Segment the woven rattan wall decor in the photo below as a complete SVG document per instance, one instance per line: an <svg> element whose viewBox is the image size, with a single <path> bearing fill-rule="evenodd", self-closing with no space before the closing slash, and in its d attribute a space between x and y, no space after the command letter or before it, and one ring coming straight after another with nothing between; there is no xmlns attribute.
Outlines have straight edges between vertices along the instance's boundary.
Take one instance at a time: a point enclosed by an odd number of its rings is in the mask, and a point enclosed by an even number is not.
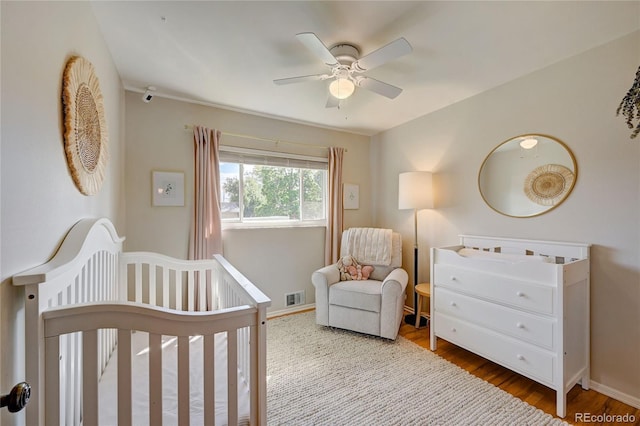
<svg viewBox="0 0 640 426"><path fill-rule="evenodd" d="M552 206L556 205L564 199L573 185L574 179L574 175L572 171L562 165L554 164L548 164L535 168L526 178L524 184L524 192L528 198L539 205Z"/></svg>
<svg viewBox="0 0 640 426"><path fill-rule="evenodd" d="M67 61L63 76L63 83L62 100L64 111L64 133L65 149L68 165L75 184L83 195L95 195L100 189L106 173L108 139L106 121L104 114L103 99L98 80L91 62L79 56L74 56Z"/></svg>

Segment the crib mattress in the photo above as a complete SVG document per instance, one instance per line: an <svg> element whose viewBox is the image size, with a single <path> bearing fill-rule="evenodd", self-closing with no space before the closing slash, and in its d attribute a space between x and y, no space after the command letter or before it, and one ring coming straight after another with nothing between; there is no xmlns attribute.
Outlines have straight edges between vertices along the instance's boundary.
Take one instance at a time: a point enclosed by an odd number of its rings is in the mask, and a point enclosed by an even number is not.
<svg viewBox="0 0 640 426"><path fill-rule="evenodd" d="M143 332L134 332L132 336L132 397L133 424L137 426L149 425L148 394L149 390L148 369L148 334ZM177 339L173 337L163 336L162 370L163 404L163 425L178 425L177 370ZM203 339L200 335L190 339L190 376L189 381L191 401L190 425L204 425L203 376L202 372L203 360ZM117 425L117 348L113 354L99 382L99 417L100 425ZM227 341L225 333L218 333L215 337L215 415L216 425L227 425ZM238 380L238 416L240 424L249 424L250 403L249 390L244 380Z"/></svg>

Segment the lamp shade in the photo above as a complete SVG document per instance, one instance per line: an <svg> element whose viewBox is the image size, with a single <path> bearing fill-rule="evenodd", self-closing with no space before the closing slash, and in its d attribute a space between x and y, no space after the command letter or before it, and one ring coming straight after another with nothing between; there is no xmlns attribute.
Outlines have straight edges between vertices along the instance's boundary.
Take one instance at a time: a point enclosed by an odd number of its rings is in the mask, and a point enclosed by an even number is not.
<svg viewBox="0 0 640 426"><path fill-rule="evenodd" d="M400 173L399 177L398 206L399 209L428 209L433 208L432 174L429 172L416 171L414 172L408 172Z"/></svg>

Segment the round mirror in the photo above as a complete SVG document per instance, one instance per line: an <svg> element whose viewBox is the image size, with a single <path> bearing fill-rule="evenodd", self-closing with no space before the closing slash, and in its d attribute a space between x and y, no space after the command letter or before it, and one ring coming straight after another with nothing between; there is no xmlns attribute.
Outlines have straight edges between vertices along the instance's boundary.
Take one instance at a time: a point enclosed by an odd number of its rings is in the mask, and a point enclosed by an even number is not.
<svg viewBox="0 0 640 426"><path fill-rule="evenodd" d="M554 137L538 134L527 134L514 137L498 145L485 159L480 169L478 180L479 190L484 200L491 208L504 215L515 217L530 217L540 215L560 205L567 197L573 188L577 177L577 166L574 156L566 145Z"/></svg>

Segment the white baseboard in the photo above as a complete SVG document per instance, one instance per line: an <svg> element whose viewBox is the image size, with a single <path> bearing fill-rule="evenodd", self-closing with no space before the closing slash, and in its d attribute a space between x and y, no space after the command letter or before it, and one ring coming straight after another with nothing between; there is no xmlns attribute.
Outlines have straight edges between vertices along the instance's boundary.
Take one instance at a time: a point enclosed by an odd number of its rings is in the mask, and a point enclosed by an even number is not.
<svg viewBox="0 0 640 426"><path fill-rule="evenodd" d="M301 312L313 309L315 309L315 303L311 304L299 305L276 311L272 311L267 313L267 319L290 314Z"/></svg>
<svg viewBox="0 0 640 426"><path fill-rule="evenodd" d="M597 392L607 396L615 399L626 404L634 407L640 409L640 398L634 397L607 386L591 380L590 383L590 388Z"/></svg>

